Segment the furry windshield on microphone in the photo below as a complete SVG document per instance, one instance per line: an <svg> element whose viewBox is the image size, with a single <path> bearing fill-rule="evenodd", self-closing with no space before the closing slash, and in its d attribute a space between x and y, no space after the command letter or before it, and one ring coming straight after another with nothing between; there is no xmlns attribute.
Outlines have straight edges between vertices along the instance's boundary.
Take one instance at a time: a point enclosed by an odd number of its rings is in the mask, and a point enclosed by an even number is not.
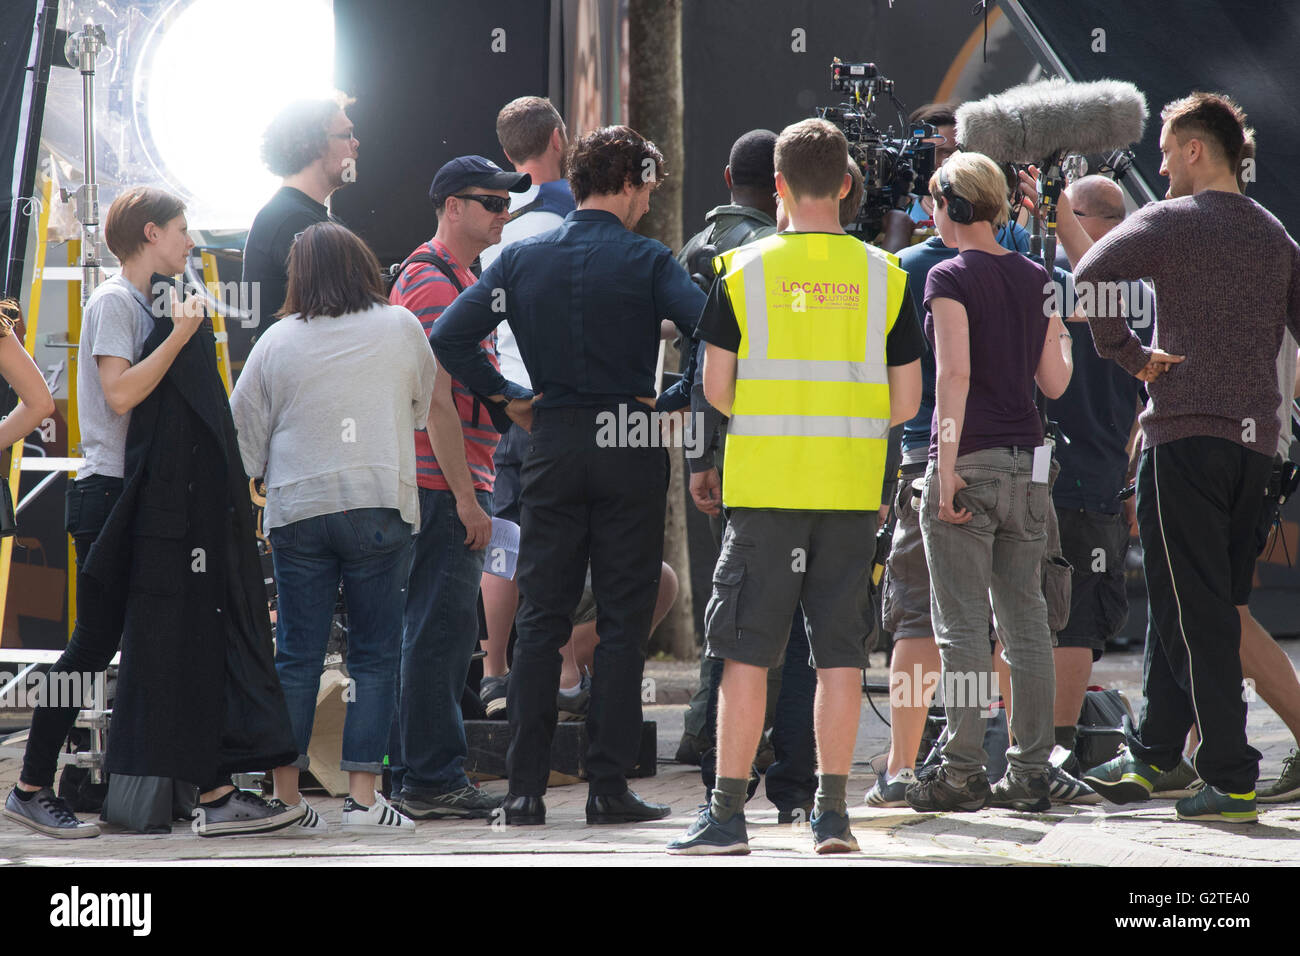
<svg viewBox="0 0 1300 956"><path fill-rule="evenodd" d="M1055 78L1021 85L959 107L956 113L956 138L962 149L983 153L998 162L1039 163L1061 150L1080 153L1098 153L1126 147L1142 138L1147 114L1146 96L1132 83L1110 79L1090 82L1073 82Z"/></svg>

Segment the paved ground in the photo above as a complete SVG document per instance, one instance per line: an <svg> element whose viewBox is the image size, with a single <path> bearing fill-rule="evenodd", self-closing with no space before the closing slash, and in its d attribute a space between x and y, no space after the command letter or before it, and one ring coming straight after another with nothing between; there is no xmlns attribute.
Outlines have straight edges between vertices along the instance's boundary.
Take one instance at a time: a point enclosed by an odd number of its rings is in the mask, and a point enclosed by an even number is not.
<svg viewBox="0 0 1300 956"><path fill-rule="evenodd" d="M671 761L681 729L683 704L694 686L693 666L651 662L646 673L655 679L656 704L647 708L647 718L659 721L659 775L633 782L640 795L673 806L672 818L644 827L587 827L583 821L585 786L554 787L548 795L548 825L540 828L495 828L482 822L422 822L413 837L354 837L338 831L342 800L325 797L309 798L335 829L322 838L276 837L203 840L180 828L170 835L144 836L111 833L95 840L58 842L36 836L0 820L0 863L67 865L341 865L463 865L478 861L515 866L546 865L728 866L762 864L873 865L1052 865L1243 866L1300 862L1300 804L1261 808L1259 825L1247 828L1179 823L1173 820L1172 803L1160 801L1132 809L1097 807L1036 814L989 810L977 814L923 815L907 810L870 810L859 802L873 780L869 759L887 749L888 730L865 702L850 792L854 828L863 852L848 857L814 858L807 828L776 824L776 810L759 795L747 810L753 854L748 858L684 859L664 855L662 845L683 830L703 796L697 770ZM1283 725L1262 702L1250 704L1249 726L1252 743L1264 753L1263 777L1275 776L1292 742ZM1094 681L1123 689L1138 706L1140 686L1140 654L1110 654L1095 670ZM7 790L18 773L18 760L0 758L0 784ZM1300 660L1300 641L1283 644L1294 662ZM484 784L490 792L505 792L503 780ZM878 666L871 678L884 682L886 673Z"/></svg>

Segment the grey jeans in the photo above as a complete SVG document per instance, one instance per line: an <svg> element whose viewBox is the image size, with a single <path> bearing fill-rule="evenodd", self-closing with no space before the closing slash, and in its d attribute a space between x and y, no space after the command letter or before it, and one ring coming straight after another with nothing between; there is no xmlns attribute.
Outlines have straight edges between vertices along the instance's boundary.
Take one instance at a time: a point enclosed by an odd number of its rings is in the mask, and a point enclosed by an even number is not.
<svg viewBox="0 0 1300 956"><path fill-rule="evenodd" d="M949 737L943 752L945 772L957 781L984 769L982 705L988 701L973 699L969 689L992 689L988 679L989 597L1003 641L1005 658L1011 671L1011 731L1017 743L1007 750L1009 770L1019 776L1045 774L1054 740L1053 712L1055 685L1053 649L1041 579L1050 498L1047 483L1031 482L1032 449L994 448L957 457L956 470L967 486L956 495L955 506L970 511L974 517L966 524L952 524L939 519L939 484L935 461L927 469L920 518L931 584L931 613L941 657Z"/></svg>

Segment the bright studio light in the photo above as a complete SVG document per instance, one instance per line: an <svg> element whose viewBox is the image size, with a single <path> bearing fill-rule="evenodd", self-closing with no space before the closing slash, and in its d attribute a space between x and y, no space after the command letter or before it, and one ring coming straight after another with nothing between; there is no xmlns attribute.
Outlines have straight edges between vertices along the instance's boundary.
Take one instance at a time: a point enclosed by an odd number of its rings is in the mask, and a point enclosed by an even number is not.
<svg viewBox="0 0 1300 956"><path fill-rule="evenodd" d="M180 0L162 17L148 44L144 73L137 77L136 102L146 115L153 156L161 174L175 189L192 197L187 216L192 229L245 228L277 187L279 180L265 169L259 156L263 130L279 109L296 98L327 96L333 89L334 25L331 0Z"/></svg>

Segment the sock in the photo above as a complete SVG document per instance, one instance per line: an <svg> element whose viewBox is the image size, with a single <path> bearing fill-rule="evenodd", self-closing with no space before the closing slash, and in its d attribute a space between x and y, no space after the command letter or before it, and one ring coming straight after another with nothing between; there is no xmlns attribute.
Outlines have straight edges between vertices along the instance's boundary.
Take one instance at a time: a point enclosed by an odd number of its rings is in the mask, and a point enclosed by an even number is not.
<svg viewBox="0 0 1300 956"><path fill-rule="evenodd" d="M25 791L15 786L13 791L19 801L26 802L30 801L39 791Z"/></svg>
<svg viewBox="0 0 1300 956"><path fill-rule="evenodd" d="M712 792L710 804L710 813L719 823L725 823L738 814L742 813L747 796L748 780L741 778L729 778L718 776L716 780L716 785Z"/></svg>
<svg viewBox="0 0 1300 956"><path fill-rule="evenodd" d="M1069 726L1059 726L1055 727L1055 743L1065 749L1073 752L1076 744L1077 736L1077 726L1071 725Z"/></svg>
<svg viewBox="0 0 1300 956"><path fill-rule="evenodd" d="M578 684L570 688L559 687L559 694L567 698L572 699L578 697L582 688L581 682Z"/></svg>
<svg viewBox="0 0 1300 956"><path fill-rule="evenodd" d="M202 802L200 805L204 807L217 808L225 806L235 791L230 791L221 797L212 801Z"/></svg>
<svg viewBox="0 0 1300 956"><path fill-rule="evenodd" d="M824 812L833 812L843 815L847 815L847 801L846 794L848 778L847 774L842 775L818 773L818 788L815 796L814 815L819 815Z"/></svg>

